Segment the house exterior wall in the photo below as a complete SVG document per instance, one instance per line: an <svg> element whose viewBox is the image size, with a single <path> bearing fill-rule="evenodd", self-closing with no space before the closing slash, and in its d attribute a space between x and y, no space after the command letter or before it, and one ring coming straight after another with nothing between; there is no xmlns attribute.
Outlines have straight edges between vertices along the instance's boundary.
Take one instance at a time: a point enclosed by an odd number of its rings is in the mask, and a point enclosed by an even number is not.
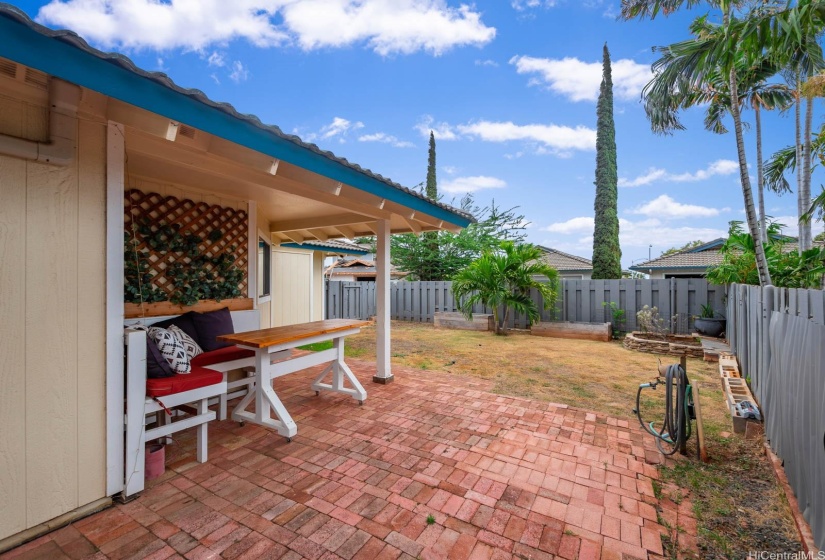
<svg viewBox="0 0 825 560"><path fill-rule="evenodd" d="M315 321L324 319L325 315L324 307L325 297L325 290L323 277L324 271L324 253L317 251L313 253L313 278L312 282L313 296L313 303L312 307L311 320Z"/></svg>
<svg viewBox="0 0 825 560"><path fill-rule="evenodd" d="M692 277L694 278L698 276L704 277L705 275L704 271L696 270L675 269L664 269L654 270L649 273L649 279L664 279L674 277L686 277L684 278Z"/></svg>
<svg viewBox="0 0 825 560"><path fill-rule="evenodd" d="M105 348L106 294L106 123L78 120L78 146L75 161L65 168L0 155L0 342L0 540L104 497L106 481ZM0 131L22 137L43 139L44 107L30 106L34 96L17 99L0 84Z"/></svg>

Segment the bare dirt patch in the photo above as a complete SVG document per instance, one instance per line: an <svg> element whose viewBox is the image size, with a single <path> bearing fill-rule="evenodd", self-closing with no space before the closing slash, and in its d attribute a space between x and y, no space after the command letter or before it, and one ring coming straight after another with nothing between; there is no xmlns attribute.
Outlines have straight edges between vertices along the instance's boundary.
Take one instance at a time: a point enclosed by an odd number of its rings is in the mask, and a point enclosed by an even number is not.
<svg viewBox="0 0 825 560"><path fill-rule="evenodd" d="M620 342L600 342L534 337L524 332L515 332L504 338L491 333L436 329L429 324L394 322L392 326L392 362L401 365L491 381L494 392L559 403L635 420L632 412L638 385L655 378L658 361L673 363L675 358L634 352L623 348ZM689 495L697 521L699 550L702 558L746 558L749 551L796 552L801 549L787 502L775 480L764 454L761 441L746 441L735 435L722 437L721 433L734 431L725 407L716 364L708 364L699 359L688 359L688 374L692 383L700 389L707 445L712 461L706 465L693 458L677 458L661 469L663 481L677 484ZM375 331L370 327L347 340L347 354L366 359L375 359ZM647 391L640 405L645 419L660 422L663 408L663 391ZM689 443L690 453L695 454L694 437ZM668 552L674 558L679 552L672 547Z"/></svg>

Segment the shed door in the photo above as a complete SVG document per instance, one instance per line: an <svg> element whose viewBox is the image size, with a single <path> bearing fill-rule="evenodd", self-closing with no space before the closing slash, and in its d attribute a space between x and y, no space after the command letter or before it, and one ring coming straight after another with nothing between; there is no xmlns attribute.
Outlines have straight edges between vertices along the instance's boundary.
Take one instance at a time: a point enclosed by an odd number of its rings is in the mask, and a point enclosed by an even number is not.
<svg viewBox="0 0 825 560"><path fill-rule="evenodd" d="M308 322L312 321L312 287L313 283L312 252L284 252L273 249L272 260L272 327Z"/></svg>

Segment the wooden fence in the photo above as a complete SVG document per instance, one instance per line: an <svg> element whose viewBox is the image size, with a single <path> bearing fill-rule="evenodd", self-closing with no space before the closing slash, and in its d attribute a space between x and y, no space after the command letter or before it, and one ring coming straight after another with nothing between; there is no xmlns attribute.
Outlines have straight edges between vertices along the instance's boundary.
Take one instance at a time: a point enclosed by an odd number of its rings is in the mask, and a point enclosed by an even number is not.
<svg viewBox="0 0 825 560"><path fill-rule="evenodd" d="M739 361L741 372L747 377L765 420L766 436L777 455L783 460L785 472L797 498L800 510L810 525L818 548L825 548L825 454L822 450L825 421L822 402L825 397L825 291L737 285L730 286L727 303L728 339Z"/></svg>
<svg viewBox="0 0 825 560"><path fill-rule="evenodd" d="M724 311L724 288L709 284L705 279L679 279L657 280L624 279L620 280L563 280L555 308L543 310L543 301L537 290L531 291L531 297L540 308L542 321L568 321L594 323L611 322L610 302L615 302L618 308L625 311L624 321L618 326L622 330L637 330L636 314L645 305L658 307L661 317L668 321L675 332L688 333L693 329L693 316L700 314L700 306L709 302L719 312ZM432 322L434 312L459 310L451 289L451 282L413 282L399 281L391 284L391 319L418 322ZM367 319L375 314L375 282L347 282L329 281L327 285L326 318L354 318ZM512 328L529 328L528 317L512 313L508 324ZM474 309L474 313L490 313L486 307L478 305Z"/></svg>

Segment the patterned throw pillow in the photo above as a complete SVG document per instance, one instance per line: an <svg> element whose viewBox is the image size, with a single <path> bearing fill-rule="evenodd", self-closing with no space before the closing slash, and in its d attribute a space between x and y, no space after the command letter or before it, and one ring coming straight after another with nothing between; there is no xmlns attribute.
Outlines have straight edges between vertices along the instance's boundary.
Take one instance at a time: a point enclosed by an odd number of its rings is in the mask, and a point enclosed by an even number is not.
<svg viewBox="0 0 825 560"><path fill-rule="evenodd" d="M161 354L170 365L174 372L180 374L186 374L190 373L191 369L190 361L183 344L173 333L166 329L155 327L149 327L148 334L156 343Z"/></svg>
<svg viewBox="0 0 825 560"><path fill-rule="evenodd" d="M203 350L196 341L176 325L172 324L167 328L182 344L189 359L190 360L196 356L203 353Z"/></svg>

